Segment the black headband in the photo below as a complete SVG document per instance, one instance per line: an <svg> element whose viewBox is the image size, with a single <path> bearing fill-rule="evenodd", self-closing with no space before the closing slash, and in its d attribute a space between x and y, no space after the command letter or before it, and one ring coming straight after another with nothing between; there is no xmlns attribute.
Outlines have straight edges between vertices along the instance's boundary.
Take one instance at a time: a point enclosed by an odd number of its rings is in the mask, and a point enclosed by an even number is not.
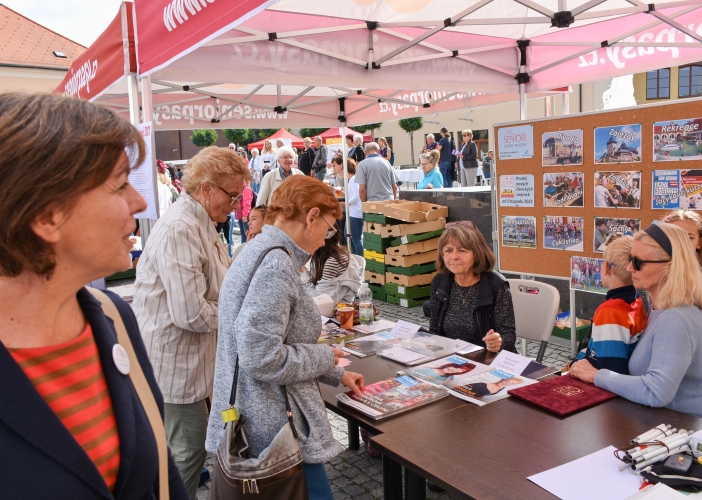
<svg viewBox="0 0 702 500"><path fill-rule="evenodd" d="M669 238L661 228L657 224L653 224L643 230L672 258L672 246L671 242Z"/></svg>

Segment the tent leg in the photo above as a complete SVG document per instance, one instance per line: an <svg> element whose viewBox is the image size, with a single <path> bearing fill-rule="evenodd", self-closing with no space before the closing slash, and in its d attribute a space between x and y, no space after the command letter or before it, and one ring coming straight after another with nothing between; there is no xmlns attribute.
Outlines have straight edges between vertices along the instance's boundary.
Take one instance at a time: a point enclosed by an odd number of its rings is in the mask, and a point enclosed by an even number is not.
<svg viewBox="0 0 702 500"><path fill-rule="evenodd" d="M525 88L525 84L519 84L519 92L520 114L520 121L523 121L527 119L527 105Z"/></svg>
<svg viewBox="0 0 702 500"><path fill-rule="evenodd" d="M153 99L152 94L151 75L141 78L142 88L142 122L144 123L153 121ZM151 133L151 140L152 161L153 177L153 185L152 187L156 205L157 211L159 206L157 199L158 187L156 183L159 182L156 173L155 133ZM145 248L146 243L155 221L148 219L140 219L140 231L142 242L142 249Z"/></svg>
<svg viewBox="0 0 702 500"><path fill-rule="evenodd" d="M569 104L570 98L569 100L570 95L567 93L563 93L562 95L561 93L562 101L562 115L570 115Z"/></svg>
<svg viewBox="0 0 702 500"><path fill-rule="evenodd" d="M127 78L129 104L130 120L131 124L138 124L140 119L138 93L138 85L137 76L134 74L130 74Z"/></svg>
<svg viewBox="0 0 702 500"><path fill-rule="evenodd" d="M351 241L350 216L348 198L349 200L348 191L348 185L349 181L347 167L347 162L348 158L345 140L346 134L346 126L344 121L341 125L342 145L342 154L344 178L344 199L346 200L344 204L345 216L345 222L347 241L346 241L349 252L353 252Z"/></svg>

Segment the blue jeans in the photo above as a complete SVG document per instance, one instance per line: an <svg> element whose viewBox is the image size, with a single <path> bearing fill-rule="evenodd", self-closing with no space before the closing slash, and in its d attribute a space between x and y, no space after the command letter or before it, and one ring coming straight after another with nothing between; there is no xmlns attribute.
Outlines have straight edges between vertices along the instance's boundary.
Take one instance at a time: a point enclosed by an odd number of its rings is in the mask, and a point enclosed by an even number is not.
<svg viewBox="0 0 702 500"><path fill-rule="evenodd" d="M451 162L440 162L439 165L440 171L443 177L444 187L448 188L452 187L451 172L450 172L452 167Z"/></svg>
<svg viewBox="0 0 702 500"><path fill-rule="evenodd" d="M247 222L243 222L242 220L238 220L238 223L240 231L241 243L246 243L246 230L247 232L249 228Z"/></svg>
<svg viewBox="0 0 702 500"><path fill-rule="evenodd" d="M323 464L310 464L304 463L303 465L306 477L309 500L334 500L333 494L331 490L330 483Z"/></svg>
<svg viewBox="0 0 702 500"><path fill-rule="evenodd" d="M363 257L364 250L362 241L363 223L363 218L351 217L350 218L351 237L352 249L352 253L359 256Z"/></svg>

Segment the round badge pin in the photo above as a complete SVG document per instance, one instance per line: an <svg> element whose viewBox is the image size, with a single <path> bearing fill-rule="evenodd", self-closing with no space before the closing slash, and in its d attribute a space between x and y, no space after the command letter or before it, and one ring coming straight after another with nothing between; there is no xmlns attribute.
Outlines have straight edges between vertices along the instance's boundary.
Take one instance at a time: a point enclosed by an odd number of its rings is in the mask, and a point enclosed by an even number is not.
<svg viewBox="0 0 702 500"><path fill-rule="evenodd" d="M119 372L125 375L129 374L130 368L130 361L127 352L124 347L119 344L115 344L112 350L112 354L115 365Z"/></svg>

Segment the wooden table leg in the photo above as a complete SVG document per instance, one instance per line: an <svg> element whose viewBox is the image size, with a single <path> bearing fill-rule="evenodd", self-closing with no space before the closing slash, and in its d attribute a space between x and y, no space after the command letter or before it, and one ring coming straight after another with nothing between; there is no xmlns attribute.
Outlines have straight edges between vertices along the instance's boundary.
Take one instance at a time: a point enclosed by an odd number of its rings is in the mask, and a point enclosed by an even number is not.
<svg viewBox="0 0 702 500"><path fill-rule="evenodd" d="M426 500L426 479L406 468L405 469L405 482L404 486L405 490L405 500Z"/></svg>
<svg viewBox="0 0 702 500"><path fill-rule="evenodd" d="M384 500L402 500L402 466L385 455L384 454L382 460L383 466L383 480Z"/></svg>
<svg viewBox="0 0 702 500"><path fill-rule="evenodd" d="M352 420L347 420L348 441L350 450L358 450L360 447L359 426L351 421Z"/></svg>

